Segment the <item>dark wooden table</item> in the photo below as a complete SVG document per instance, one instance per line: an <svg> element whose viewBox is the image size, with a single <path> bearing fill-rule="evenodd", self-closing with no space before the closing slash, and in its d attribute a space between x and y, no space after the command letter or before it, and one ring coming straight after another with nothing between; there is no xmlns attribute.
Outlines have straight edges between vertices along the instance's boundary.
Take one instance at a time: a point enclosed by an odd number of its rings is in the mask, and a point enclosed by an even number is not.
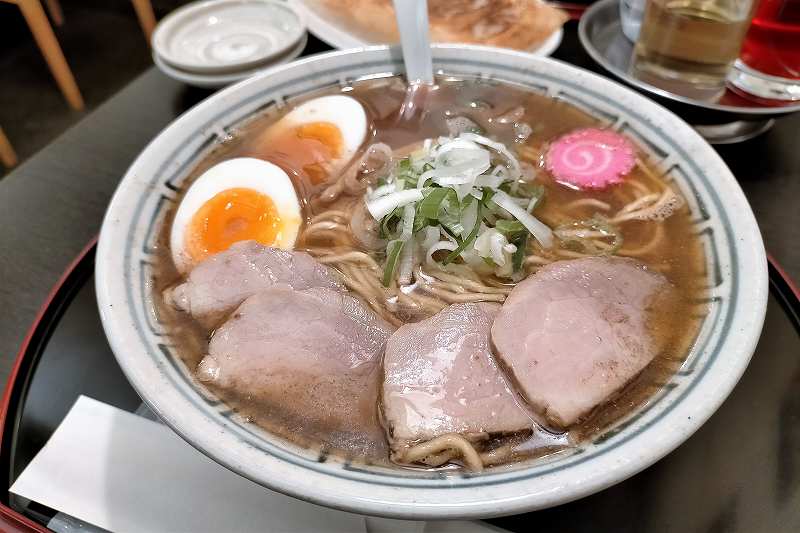
<svg viewBox="0 0 800 533"><path fill-rule="evenodd" d="M0 182L0 380L5 381L19 345L51 287L77 253L98 233L107 202L129 165L150 140L173 119L210 93L190 88L169 79L151 68L110 100ZM756 139L736 145L717 147L749 197L764 236L768 250L796 280L800 274L800 115L780 119L772 130ZM645 501L631 502L631 495L656 491L650 480L669 480L670 463L695 459L698 468L709 461L702 455L684 451L682 455L673 455L622 486L581 502L584 507L598 506L596 515L613 521L613 514ZM743 411L723 410L691 440L715 438L714 425L744 424L737 415L724 413L758 412L747 393L763 386L763 379L779 379L765 375L754 365L726 405L741 403ZM574 23L569 23L563 43L554 57L592 69L591 61L580 48ZM570 504L538 516L554 527L576 509ZM778 338L762 339L763 349L775 352L786 342ZM328 49L324 44L311 38L306 54ZM699 480L697 498L703 499L704 481ZM725 470L724 459L712 466ZM745 442L730 444L741 451ZM675 495L685 500L690 495Z"/></svg>

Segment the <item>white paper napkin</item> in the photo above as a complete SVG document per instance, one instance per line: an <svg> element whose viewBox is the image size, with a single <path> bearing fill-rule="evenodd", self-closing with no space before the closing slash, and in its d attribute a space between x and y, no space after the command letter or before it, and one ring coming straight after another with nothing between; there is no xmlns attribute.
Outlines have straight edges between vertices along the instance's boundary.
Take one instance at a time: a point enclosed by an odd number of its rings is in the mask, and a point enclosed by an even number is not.
<svg viewBox="0 0 800 533"><path fill-rule="evenodd" d="M81 396L45 446L10 488L12 492L110 531L129 532L246 532L285 533L320 531L355 533L366 531L363 517L310 504L267 490L217 464L187 444L168 428L95 400Z"/></svg>
<svg viewBox="0 0 800 533"><path fill-rule="evenodd" d="M114 532L222 532L299 533L313 532L370 533L478 533L495 532L499 529L476 522L459 521L441 522L411 522L369 517L324 508L270 491L231 472L200 453L163 425L86 397L81 396L46 444L15 482L10 491L88 523Z"/></svg>

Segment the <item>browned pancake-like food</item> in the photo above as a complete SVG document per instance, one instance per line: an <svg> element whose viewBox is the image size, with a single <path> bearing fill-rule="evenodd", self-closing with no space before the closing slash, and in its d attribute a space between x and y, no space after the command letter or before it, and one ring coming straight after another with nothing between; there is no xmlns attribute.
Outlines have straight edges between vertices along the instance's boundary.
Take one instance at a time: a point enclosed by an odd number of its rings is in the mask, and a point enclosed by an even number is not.
<svg viewBox="0 0 800 533"><path fill-rule="evenodd" d="M428 0L431 39L435 42L453 42L489 45L524 50L530 50L540 45L569 19L564 12L548 5L540 0ZM325 4L339 14L345 15L366 30L377 34L387 41L394 42L398 40L392 0L324 0Z"/></svg>

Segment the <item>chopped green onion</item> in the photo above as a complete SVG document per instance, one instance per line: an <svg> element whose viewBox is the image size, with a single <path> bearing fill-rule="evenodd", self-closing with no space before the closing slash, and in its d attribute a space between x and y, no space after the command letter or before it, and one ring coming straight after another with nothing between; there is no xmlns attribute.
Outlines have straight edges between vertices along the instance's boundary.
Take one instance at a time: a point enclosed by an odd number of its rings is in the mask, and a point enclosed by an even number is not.
<svg viewBox="0 0 800 533"><path fill-rule="evenodd" d="M460 213L450 213L446 212L441 214L438 220L440 224L444 227L448 229L457 235L461 235L464 231L464 227L461 223Z"/></svg>
<svg viewBox="0 0 800 533"><path fill-rule="evenodd" d="M414 220L413 232L416 233L424 228L432 226L437 225L436 222L424 217L417 213Z"/></svg>
<svg viewBox="0 0 800 533"><path fill-rule="evenodd" d="M470 268L485 269L484 262L494 267L496 275L518 279L517 271L524 271L525 248L530 235L548 247L552 231L531 214L541 201L545 190L540 184L525 180L519 162L507 146L479 134L462 132L450 138L427 139L420 148L404 158L395 160L387 177L383 178L365 194L366 208L377 222L380 237L387 241L382 283L388 286L399 276L399 283L407 283L414 265L423 261L447 265L461 257ZM562 239L576 239L585 229L574 227L558 236ZM433 254L441 250L449 251L443 261L433 260ZM599 221L593 237L599 239L599 226L610 227Z"/></svg>
<svg viewBox="0 0 800 533"><path fill-rule="evenodd" d="M417 209L419 215L431 219L438 219L440 208L449 196L455 196L455 192L453 189L441 187L431 188L425 196L423 200L418 204Z"/></svg>
<svg viewBox="0 0 800 533"><path fill-rule="evenodd" d="M445 225L440 224L440 226L446 234L456 241L456 243L460 245L462 241L458 234L457 234L451 229Z"/></svg>
<svg viewBox="0 0 800 533"><path fill-rule="evenodd" d="M388 253L383 275L382 283L386 288L390 285L394 275L400 255L404 245L404 241L398 239L390 242L387 246Z"/></svg>
<svg viewBox="0 0 800 533"><path fill-rule="evenodd" d="M397 207L390 213L383 218L379 227L379 236L383 239L388 239L396 234L397 225L402 218L403 212L403 207Z"/></svg>
<svg viewBox="0 0 800 533"><path fill-rule="evenodd" d="M543 186L539 184L526 182L518 182L517 195L527 198L541 198L544 194L545 190Z"/></svg>
<svg viewBox="0 0 800 533"><path fill-rule="evenodd" d="M475 224L472 230L469 234L459 245L459 246L448 255L443 262L445 266L460 256L463 251L471 244L474 242L478 234L482 220L482 211L484 204L488 198L488 188L485 188L481 200L478 204L478 211Z"/></svg>
<svg viewBox="0 0 800 533"><path fill-rule="evenodd" d="M490 199L486 202L485 206L488 212L496 217L501 220L504 219L511 219L508 213L503 209L498 206L494 201Z"/></svg>
<svg viewBox="0 0 800 533"><path fill-rule="evenodd" d="M496 222L494 227L499 231L505 235L509 242L512 242L519 239L523 235L527 235L528 231L526 227L520 222L516 220L509 220L501 219Z"/></svg>
<svg viewBox="0 0 800 533"><path fill-rule="evenodd" d="M433 187L418 205L417 214L426 219L436 220L440 224L449 229L456 234L462 233L461 219L462 213L461 206L456 193L454 189L447 187Z"/></svg>
<svg viewBox="0 0 800 533"><path fill-rule="evenodd" d="M512 257L513 272L517 272L521 270L525 258L526 252L527 239L529 234L526 232L521 235L518 240L514 243L517 248Z"/></svg>

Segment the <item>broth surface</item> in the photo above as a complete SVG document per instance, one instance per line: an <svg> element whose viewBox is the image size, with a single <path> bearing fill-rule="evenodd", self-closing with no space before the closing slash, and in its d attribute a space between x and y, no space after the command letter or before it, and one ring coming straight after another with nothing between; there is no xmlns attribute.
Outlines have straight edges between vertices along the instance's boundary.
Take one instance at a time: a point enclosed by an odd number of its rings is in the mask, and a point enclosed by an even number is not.
<svg viewBox="0 0 800 533"><path fill-rule="evenodd" d="M358 82L348 88L333 88L308 94L280 110L274 107L242 124L230 139L213 150L194 170L186 185L215 163L234 157L247 156L265 159L282 167L291 176L301 201L306 228L315 216L333 209L351 213L363 196L343 194L331 203L321 199L327 185L306 170L314 161L307 148L287 141L264 143L264 132L290 108L315 96L344 93L364 104L371 126L364 147L381 141L402 154L425 139L449 134L445 119L466 116L485 130L486 134L516 149L518 157L539 168L537 182L545 188L545 202L536 209L535 216L552 228L567 228L600 214L616 213L642 194L642 187L663 190L668 186L648 163L640 160L624 183L602 191L577 191L556 183L541 166L541 159L549 141L578 128L602 125L598 120L566 102L506 84L473 80L439 79L436 89L416 96L409 107L405 82L397 77ZM514 437L517 441L525 441L533 456L547 454L597 434L623 416L647 402L681 365L695 338L707 310L696 302L703 296L705 260L690 221L688 208L683 206L663 220L629 220L618 224L624 241L615 255L633 257L664 275L676 288L677 297L657 302L659 312L649 313L648 324L660 351L651 364L618 395L564 435L540 430ZM375 387L361 401L375 401L375 416L370 420L355 420L350 431L327 428L315 422L316 412L304 418L289 414L281 405L285 398L280 396L271 401L258 401L245 392L209 388L248 421L301 446L325 450L372 463L388 463L388 446L379 423L378 395L381 376L376 376ZM173 212L162 227L154 287L160 319L170 327L184 364L193 370L205 354L211 331L205 330L189 317L163 304L160 293L180 280L167 246ZM548 252L534 247L531 252L548 260L565 259L581 255L566 242L560 242ZM295 248L299 250L330 246L325 240L307 236L303 228ZM530 135L522 142L525 123L531 127ZM536 262L529 264L528 273L536 271ZM353 240L349 246L356 251L361 247ZM400 321L412 320L416 317L398 316ZM521 107L525 110L521 116L514 111ZM320 143L319 154L327 149Z"/></svg>

